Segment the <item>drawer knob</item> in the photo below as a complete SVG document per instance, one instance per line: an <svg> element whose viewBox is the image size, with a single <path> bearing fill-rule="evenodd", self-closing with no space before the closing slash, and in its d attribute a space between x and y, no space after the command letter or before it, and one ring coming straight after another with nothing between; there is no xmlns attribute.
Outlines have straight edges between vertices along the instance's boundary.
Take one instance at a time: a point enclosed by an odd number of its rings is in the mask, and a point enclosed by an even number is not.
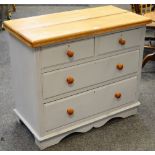
<svg viewBox="0 0 155 155"><path fill-rule="evenodd" d="M66 80L68 84L73 84L74 82L74 78L72 76L68 76Z"/></svg>
<svg viewBox="0 0 155 155"><path fill-rule="evenodd" d="M122 94L120 92L116 92L115 95L115 96L117 99L121 98Z"/></svg>
<svg viewBox="0 0 155 155"><path fill-rule="evenodd" d="M68 115L72 115L74 113L74 109L72 108L67 108L67 111Z"/></svg>
<svg viewBox="0 0 155 155"><path fill-rule="evenodd" d="M116 67L118 70L122 70L124 66L123 64L117 64Z"/></svg>
<svg viewBox="0 0 155 155"><path fill-rule="evenodd" d="M119 39L119 44L121 45L125 45L126 44L126 40L122 38Z"/></svg>
<svg viewBox="0 0 155 155"><path fill-rule="evenodd" d="M70 57L70 58L74 56L74 52L70 50L68 50L67 53L68 57Z"/></svg>

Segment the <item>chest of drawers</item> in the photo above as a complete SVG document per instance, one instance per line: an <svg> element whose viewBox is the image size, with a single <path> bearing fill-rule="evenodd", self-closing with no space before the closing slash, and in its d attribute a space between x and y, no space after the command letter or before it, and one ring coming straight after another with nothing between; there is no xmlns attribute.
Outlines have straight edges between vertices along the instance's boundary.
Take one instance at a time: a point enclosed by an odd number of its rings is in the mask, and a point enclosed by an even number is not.
<svg viewBox="0 0 155 155"><path fill-rule="evenodd" d="M99 7L40 16L13 20L4 22L4 28L8 31L7 36L10 43L10 52L14 90L14 94L16 103L15 113L19 118L29 129L33 133L37 145L42 149L58 143L63 138L67 135L74 132L85 132L94 127L96 128L101 126L111 119L116 117L120 117L124 118L137 113L137 108L141 103L138 101L140 76L145 32L145 25L151 22L149 19L112 6L106 6L104 7Z"/></svg>

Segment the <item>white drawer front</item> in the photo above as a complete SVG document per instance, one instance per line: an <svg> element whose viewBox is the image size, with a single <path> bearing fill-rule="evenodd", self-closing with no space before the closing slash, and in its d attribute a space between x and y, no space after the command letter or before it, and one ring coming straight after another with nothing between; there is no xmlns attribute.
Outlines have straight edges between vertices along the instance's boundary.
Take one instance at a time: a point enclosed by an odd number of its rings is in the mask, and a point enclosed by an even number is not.
<svg viewBox="0 0 155 155"><path fill-rule="evenodd" d="M89 91L76 95L47 104L43 105L45 106L45 114L46 130L49 130L60 127L60 126L68 124L79 120L105 111L131 102L134 102L136 98L137 86L137 79L138 78L134 77L129 79L109 85L102 87ZM67 109L71 109L75 112L71 115L67 114ZM119 99L115 97L116 92L120 92L121 93L121 97Z"/></svg>
<svg viewBox="0 0 155 155"><path fill-rule="evenodd" d="M139 51L133 51L135 52L131 52L111 57L104 59L99 60L84 64L59 70L51 72L45 73L43 75L43 98L45 99L65 93L69 92L86 87L93 85L98 84L105 81L126 75L132 73L137 72L138 68ZM69 85L66 81L66 80L68 76L72 76L74 79L74 83ZM118 65L119 63L123 64L124 68L122 70L118 70L116 67L117 63Z"/></svg>
<svg viewBox="0 0 155 155"><path fill-rule="evenodd" d="M90 57L94 55L94 38L89 39L85 40L84 40L68 43L51 47L48 47L42 48L41 55L41 63L43 68L45 67L49 67L55 65L69 63L76 61L81 59ZM75 54L71 57L70 58L67 54L67 51L70 50Z"/></svg>
<svg viewBox="0 0 155 155"><path fill-rule="evenodd" d="M118 33L114 33L112 34L106 35L95 37L95 49L96 55L104 54L112 51L118 50L122 50L126 48L133 47L137 45L140 45L141 41L142 36L143 38L143 33L142 33L144 30L144 28L138 28L140 29L136 29L122 32ZM121 39L125 40L125 44L123 45L120 44L119 41Z"/></svg>

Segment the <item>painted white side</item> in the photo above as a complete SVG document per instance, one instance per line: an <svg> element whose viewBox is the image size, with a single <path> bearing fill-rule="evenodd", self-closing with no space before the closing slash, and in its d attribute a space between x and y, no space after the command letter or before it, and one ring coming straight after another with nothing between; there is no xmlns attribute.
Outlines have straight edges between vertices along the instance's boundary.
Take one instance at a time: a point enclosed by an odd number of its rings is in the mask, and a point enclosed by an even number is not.
<svg viewBox="0 0 155 155"><path fill-rule="evenodd" d="M40 82L40 76L38 72L38 68L39 68L36 55L37 55L37 52L33 49L28 47L22 43L21 43L16 39L10 35L8 38L9 39L10 47L10 53L12 72L12 84L13 84L15 100L16 108L25 120L28 122L38 135L41 135L41 131L40 124L43 117L43 113L41 113L43 108L43 106L41 102L40 101L40 85L37 84Z"/></svg>
<svg viewBox="0 0 155 155"><path fill-rule="evenodd" d="M142 32L141 33L140 44L139 48L140 46L139 50L140 49L139 61L138 64L139 68L137 73L138 77L138 81L137 86L138 86L138 90L136 94L136 99L139 100L140 88L141 76L142 66L143 56L144 50L144 46L145 36L146 28L144 27Z"/></svg>

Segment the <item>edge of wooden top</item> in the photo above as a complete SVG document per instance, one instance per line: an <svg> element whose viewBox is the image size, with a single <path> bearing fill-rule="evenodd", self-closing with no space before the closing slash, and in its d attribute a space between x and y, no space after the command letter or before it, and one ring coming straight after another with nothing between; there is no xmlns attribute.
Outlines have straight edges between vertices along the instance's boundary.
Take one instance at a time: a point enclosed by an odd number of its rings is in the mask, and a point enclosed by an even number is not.
<svg viewBox="0 0 155 155"><path fill-rule="evenodd" d="M74 34L67 37L63 37L65 36L55 39L57 38L52 39L44 40L43 41L38 43L36 42L31 42L27 40L23 37L11 30L6 26L5 27L6 30L11 34L20 40L28 46L34 48L40 47L43 46L50 44L54 44L62 42L69 41L73 39L77 39L81 38L81 39L85 37L89 37L101 34L115 31L128 29L129 28L143 26L150 23L151 21L152 20L147 20L149 21L135 23L133 24L124 25L117 27L110 28L105 30L106 29L102 29L94 31L89 31L84 33L80 33L76 35L74 35Z"/></svg>
<svg viewBox="0 0 155 155"><path fill-rule="evenodd" d="M47 45L50 44L54 44L62 42L69 41L73 39L77 39L87 37L89 37L101 34L115 31L122 30L134 27L138 27L143 26L147 24L151 23L152 20L149 18L145 17L145 20L136 22L129 24L120 25L116 27L111 27L104 29L106 28L95 30L96 31L92 30L75 34L70 34L68 35L55 38L49 38L41 40L41 42L33 41L28 40L27 38L21 35L16 31L10 27L8 26L7 22L4 22L4 28L11 34L20 40L28 46L34 48ZM75 10L73 11L77 11L79 10ZM98 18L100 17L96 17L94 18ZM81 9L84 10L86 9ZM129 12L128 10L127 12ZM42 16L44 16L43 14ZM31 16L30 18L32 18Z"/></svg>
<svg viewBox="0 0 155 155"><path fill-rule="evenodd" d="M7 30L12 35L15 36L17 39L19 39L21 42L25 43L27 46L32 47L34 48L38 46L34 46L33 43L30 42L23 37L18 34L12 30L7 25L4 25L4 29ZM39 47L39 46L38 47Z"/></svg>
<svg viewBox="0 0 155 155"><path fill-rule="evenodd" d="M155 22L155 11L151 12L149 12L144 14L145 17L150 18Z"/></svg>
<svg viewBox="0 0 155 155"><path fill-rule="evenodd" d="M84 33L80 33L77 35L73 35L75 34L68 36L70 37L64 37L64 36L61 38L57 38L57 39L55 38L52 40L53 39L49 40L45 40L41 42L37 43L38 42L30 43L30 41L27 45L34 48L47 45L50 44L56 44L61 42L70 41L74 39L78 39L82 38L80 39L87 37L91 37L101 34L111 32L122 30L125 30L129 28L137 27L145 25L150 23L150 21L146 22L136 23L133 25L134 24L123 25L118 27L114 27L106 29L102 29L94 31L88 31Z"/></svg>

